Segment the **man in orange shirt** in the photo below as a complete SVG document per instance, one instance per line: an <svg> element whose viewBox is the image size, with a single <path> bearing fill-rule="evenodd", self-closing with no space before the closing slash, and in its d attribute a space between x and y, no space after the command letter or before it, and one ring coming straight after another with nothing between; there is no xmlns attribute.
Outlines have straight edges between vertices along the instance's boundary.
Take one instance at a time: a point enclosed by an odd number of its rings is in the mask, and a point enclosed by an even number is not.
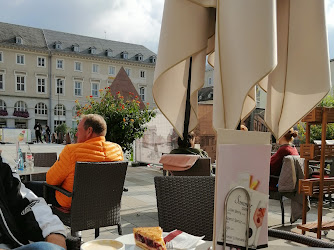
<svg viewBox="0 0 334 250"><path fill-rule="evenodd" d="M73 191L73 187L75 167L76 161L87 162L98 162L123 161L123 154L122 149L118 144L106 141L105 138L107 127L105 120L102 116L95 114L91 114L83 116L78 126L77 137L77 144L70 144L64 147L63 151L61 152L57 161L50 169L47 173L46 178L46 183L53 185L61 185L61 187L71 192ZM56 201L60 206L70 208L71 206L71 198L64 195L57 191L56 192Z"/></svg>

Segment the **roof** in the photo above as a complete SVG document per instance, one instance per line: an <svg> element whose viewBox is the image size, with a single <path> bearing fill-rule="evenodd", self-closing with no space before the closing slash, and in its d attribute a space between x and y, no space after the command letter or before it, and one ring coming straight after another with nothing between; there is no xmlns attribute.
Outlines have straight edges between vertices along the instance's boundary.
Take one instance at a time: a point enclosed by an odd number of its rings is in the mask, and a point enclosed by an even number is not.
<svg viewBox="0 0 334 250"><path fill-rule="evenodd" d="M26 47L43 49L47 49L46 43L44 37L42 29L35 28L17 25L13 24L3 23L0 22L0 44L2 44L20 47ZM22 38L23 42L23 44L16 44L16 37L19 37L18 36Z"/></svg>
<svg viewBox="0 0 334 250"><path fill-rule="evenodd" d="M151 58L152 56L156 57L156 54L142 45L121 42L85 36L62 32L45 29L34 28L30 27L0 22L0 44L17 47L36 48L48 50L55 52L66 53L70 53L74 55L80 55L100 58L119 59L127 61L133 61L145 63L151 63ZM16 44L16 37L20 36L22 39L24 44ZM125 51L128 53L128 59L121 58L121 53ZM62 49L55 49L55 43L60 41ZM79 52L73 52L73 45L79 45ZM143 61L137 61L137 54L143 54ZM107 50L112 51L112 57L108 57L106 52ZM91 48L96 47L96 54L91 54Z"/></svg>
<svg viewBox="0 0 334 250"><path fill-rule="evenodd" d="M156 56L156 54L148 49L142 45L134 44L127 43L109 40L90 37L79 35L56 31L48 30L44 30L44 32L49 49L53 51L57 51L98 57L103 57L107 58L106 50L112 50L113 54L113 59L118 59L127 60L121 58L121 53L125 51L128 53L128 60L132 61L136 61L136 55L140 52L143 56L143 62L150 63L150 56ZM60 50L55 49L54 45L56 41L60 41L62 44L62 49ZM72 48L74 44L78 44L81 52L74 52ZM89 49L96 47L96 54L92 55Z"/></svg>
<svg viewBox="0 0 334 250"><path fill-rule="evenodd" d="M110 91L113 96L117 96L117 93L120 92L121 96L123 96L125 100L132 100L133 98L134 97L130 97L131 93L138 97L138 101L140 101L140 108L143 109L145 108L145 105L139 95L132 82L126 73L123 67L122 66L110 87Z"/></svg>

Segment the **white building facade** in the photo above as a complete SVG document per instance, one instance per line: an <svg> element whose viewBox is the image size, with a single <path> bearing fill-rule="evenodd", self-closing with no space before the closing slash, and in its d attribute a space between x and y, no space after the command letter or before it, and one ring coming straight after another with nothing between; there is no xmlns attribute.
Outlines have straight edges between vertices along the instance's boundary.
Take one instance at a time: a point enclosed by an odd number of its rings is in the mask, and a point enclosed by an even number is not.
<svg viewBox="0 0 334 250"><path fill-rule="evenodd" d="M47 123L53 132L55 126L65 122L68 127L76 127L76 120L75 99L84 104L88 95L99 99L99 90L111 85L120 68L124 68L142 99L144 103L150 103L150 108L156 108L153 100L152 91L156 54L141 45L118 42L66 33L4 23L0 23L0 127L17 128L27 128L32 129L38 120L44 127Z"/></svg>

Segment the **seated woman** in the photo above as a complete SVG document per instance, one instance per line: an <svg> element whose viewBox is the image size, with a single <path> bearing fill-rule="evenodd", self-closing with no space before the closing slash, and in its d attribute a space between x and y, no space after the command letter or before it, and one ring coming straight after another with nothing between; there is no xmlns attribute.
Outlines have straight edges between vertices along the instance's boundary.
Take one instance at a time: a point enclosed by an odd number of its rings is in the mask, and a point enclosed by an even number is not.
<svg viewBox="0 0 334 250"><path fill-rule="evenodd" d="M201 158L204 158L209 157L207 153L203 150L195 148L194 149L195 143L195 136L194 132L190 132L188 135L188 136L187 140L183 141L179 136L178 140L178 144L179 148L175 149L174 149L169 153L172 154L189 154L200 155Z"/></svg>
<svg viewBox="0 0 334 250"><path fill-rule="evenodd" d="M271 156L270 165L270 175L279 176L280 174L283 162L283 158L288 155L299 155L299 154L296 148L292 143L294 139L294 138L298 136L298 131L295 131L292 127L284 136L280 138L278 142L280 146L276 153L275 154ZM269 191L276 191L278 190L277 186L278 182L278 179L270 177L269 187Z"/></svg>

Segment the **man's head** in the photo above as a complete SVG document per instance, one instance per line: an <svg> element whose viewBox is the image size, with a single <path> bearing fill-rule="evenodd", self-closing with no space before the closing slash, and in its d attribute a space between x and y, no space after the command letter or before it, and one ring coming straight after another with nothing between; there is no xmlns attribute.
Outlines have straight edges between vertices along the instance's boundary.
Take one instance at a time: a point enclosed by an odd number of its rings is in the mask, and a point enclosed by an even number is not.
<svg viewBox="0 0 334 250"><path fill-rule="evenodd" d="M78 125L77 129L78 129L76 134L78 143L81 143L93 138L106 135L107 126L105 121L103 117L99 115L95 114L90 114L88 115L84 115Z"/></svg>

